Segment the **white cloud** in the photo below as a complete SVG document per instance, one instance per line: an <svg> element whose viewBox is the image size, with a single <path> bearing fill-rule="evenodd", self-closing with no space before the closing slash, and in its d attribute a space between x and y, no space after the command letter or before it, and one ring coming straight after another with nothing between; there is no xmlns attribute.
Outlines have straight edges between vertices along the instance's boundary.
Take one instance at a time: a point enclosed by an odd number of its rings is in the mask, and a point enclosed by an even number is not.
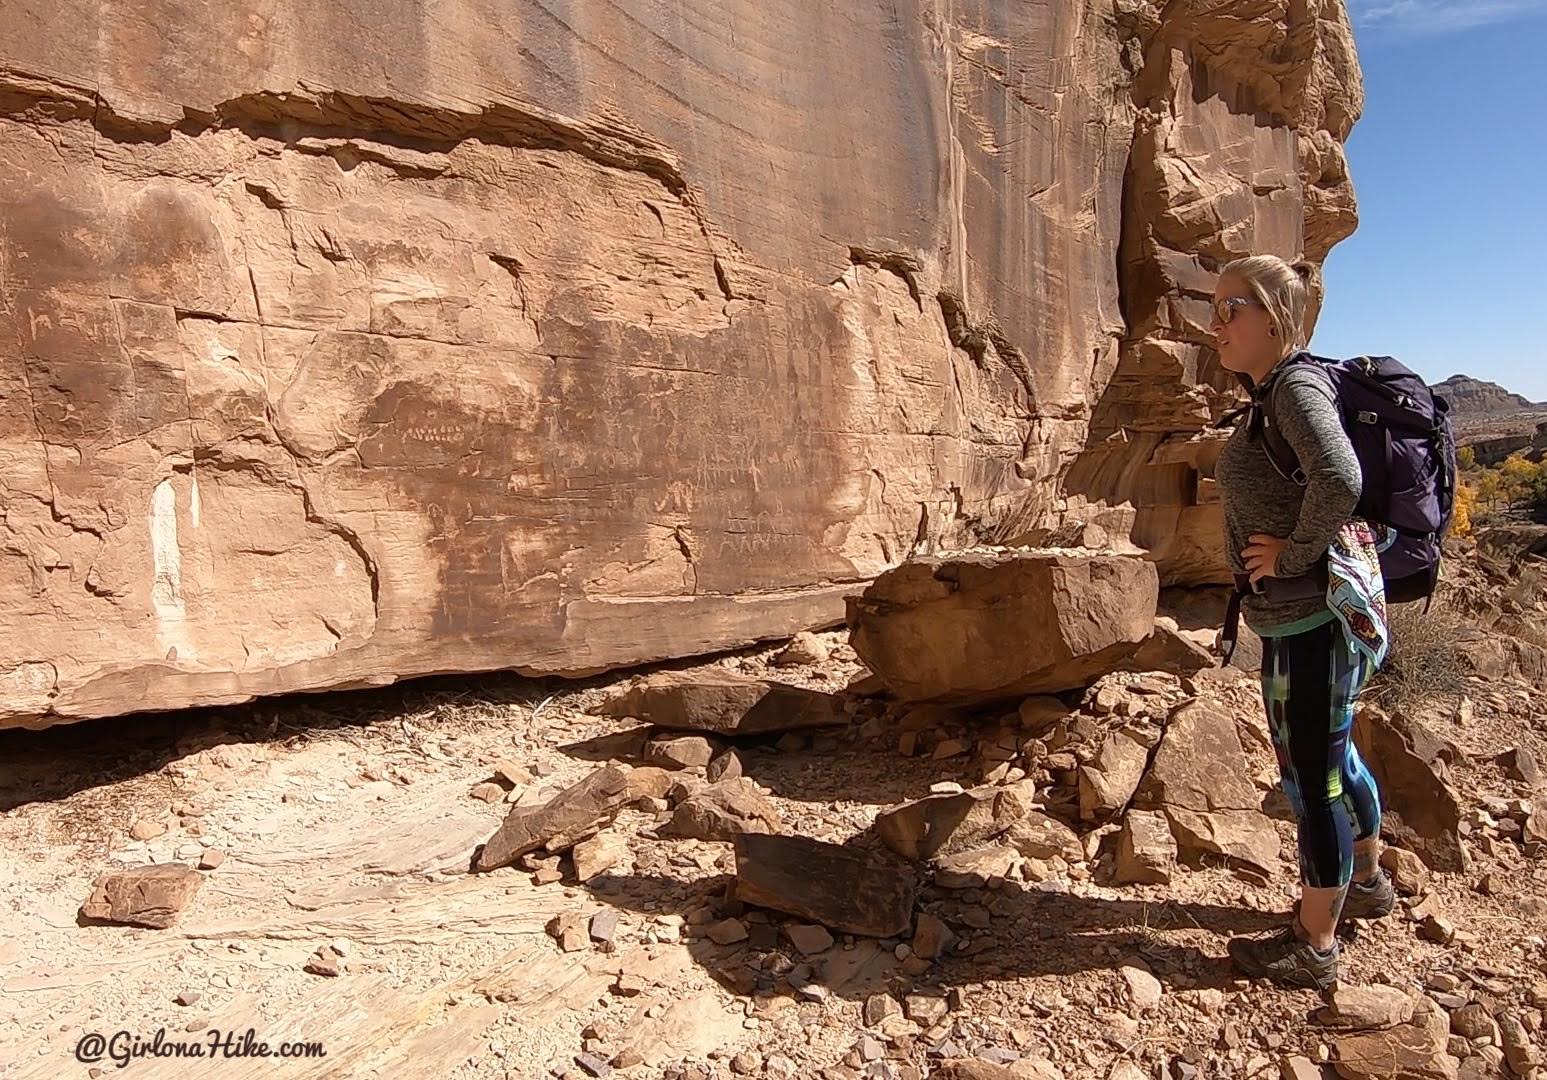
<svg viewBox="0 0 1547 1080"><path fill-rule="evenodd" d="M1349 0L1349 7L1355 23L1359 27L1415 33L1441 33L1508 21L1547 13L1547 0Z"/></svg>

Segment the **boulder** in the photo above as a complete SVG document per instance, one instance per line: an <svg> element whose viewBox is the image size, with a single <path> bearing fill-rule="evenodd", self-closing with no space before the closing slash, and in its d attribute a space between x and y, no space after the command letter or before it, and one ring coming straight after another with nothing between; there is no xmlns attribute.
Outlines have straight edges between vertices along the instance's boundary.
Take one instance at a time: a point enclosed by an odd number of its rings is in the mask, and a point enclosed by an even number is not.
<svg viewBox="0 0 1547 1080"><path fill-rule="evenodd" d="M624 806L640 796L630 782L630 770L625 766L607 765L594 771L585 778L540 806L514 807L496 831L477 853L474 862L474 870L485 871L512 864L522 856L540 849L552 854L566 850L578 842L593 836L613 821Z"/></svg>
<svg viewBox="0 0 1547 1080"><path fill-rule="evenodd" d="M697 840L730 842L747 833L775 833L783 829L783 822L777 808L750 779L740 777L707 786L686 798L677 805L670 823L672 835Z"/></svg>
<svg viewBox="0 0 1547 1080"><path fill-rule="evenodd" d="M785 684L765 681L727 671L704 672L659 672L637 679L599 705L594 712L606 716L635 718L668 730L698 732L729 736L747 736L844 725L848 719L834 695Z"/></svg>
<svg viewBox="0 0 1547 1080"><path fill-rule="evenodd" d="M1276 867L1280 854L1279 838L1271 822L1262 812L1251 769L1240 743L1234 720L1219 706L1199 699L1183 703L1171 716L1148 773L1135 797L1135 806L1165 815L1180 852L1221 854L1267 873Z"/></svg>
<svg viewBox="0 0 1547 1080"><path fill-rule="evenodd" d="M162 863L107 873L97 878L87 899L81 906L79 914L85 920L164 929L174 926L202 883L202 874L183 863Z"/></svg>
<svg viewBox="0 0 1547 1080"><path fill-rule="evenodd" d="M915 887L913 870L879 853L870 853L801 836L745 834L735 840L736 872L733 893L741 902L790 914L835 930L862 936L887 937L904 935L912 925Z"/></svg>
<svg viewBox="0 0 1547 1080"><path fill-rule="evenodd" d="M1456 874L1466 869L1467 859L1460 837L1460 825L1464 815L1459 796L1440 774L1440 762L1453 756L1454 751L1420 722L1400 713L1390 714L1372 707L1360 707L1355 719L1354 738L1363 758L1377 782L1382 796L1383 830L1396 843L1420 856L1432 870Z"/></svg>
<svg viewBox="0 0 1547 1080"><path fill-rule="evenodd" d="M1132 557L1013 551L913 559L883 574L847 606L851 641L861 660L901 699L966 705L1015 699L1083 687L1128 658L1153 631L1159 581L1153 564Z"/></svg>

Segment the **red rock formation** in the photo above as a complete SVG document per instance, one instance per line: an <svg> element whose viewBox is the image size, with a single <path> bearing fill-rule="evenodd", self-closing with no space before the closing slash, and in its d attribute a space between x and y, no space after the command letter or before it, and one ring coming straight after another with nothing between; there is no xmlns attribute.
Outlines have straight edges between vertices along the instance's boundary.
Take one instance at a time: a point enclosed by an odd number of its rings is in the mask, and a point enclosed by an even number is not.
<svg viewBox="0 0 1547 1080"><path fill-rule="evenodd" d="M1355 220L1340 147L1359 108L1359 80L1342 0L1232 4L1120 2L621 3L424 3L100 4L66 0L0 17L0 725L29 725L468 669L580 673L737 645L841 620L845 594L911 553L987 539L1095 508L1159 555L1171 580L1207 579L1210 447L1200 432L1226 386L1202 347L1202 281L1217 260L1251 248L1320 258Z"/></svg>

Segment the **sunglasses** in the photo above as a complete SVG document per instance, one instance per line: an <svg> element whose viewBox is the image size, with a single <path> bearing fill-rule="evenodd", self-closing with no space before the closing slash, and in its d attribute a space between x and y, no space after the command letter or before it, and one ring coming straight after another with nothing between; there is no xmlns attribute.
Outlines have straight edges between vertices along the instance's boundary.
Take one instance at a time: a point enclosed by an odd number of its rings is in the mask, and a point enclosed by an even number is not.
<svg viewBox="0 0 1547 1080"><path fill-rule="evenodd" d="M1214 313L1220 325L1228 325L1232 320L1238 308L1250 306L1263 307L1260 301L1247 297L1227 297L1214 301Z"/></svg>

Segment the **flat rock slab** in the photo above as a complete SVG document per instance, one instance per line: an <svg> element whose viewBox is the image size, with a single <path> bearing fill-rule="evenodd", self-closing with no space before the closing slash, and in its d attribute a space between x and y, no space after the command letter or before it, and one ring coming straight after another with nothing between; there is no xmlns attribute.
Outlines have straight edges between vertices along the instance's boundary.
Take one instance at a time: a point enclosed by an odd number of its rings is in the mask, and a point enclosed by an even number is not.
<svg viewBox="0 0 1547 1080"><path fill-rule="evenodd" d="M637 718L665 729L732 735L756 735L844 725L848 719L833 695L800 687L741 676L730 672L697 674L659 672L636 681L626 689L603 702L596 711L601 715Z"/></svg>
<svg viewBox="0 0 1547 1080"><path fill-rule="evenodd" d="M790 914L837 931L872 937L905 936L912 924L916 880L911 869L881 855L799 836L743 835L736 840L735 898L745 903Z"/></svg>
<svg viewBox="0 0 1547 1080"><path fill-rule="evenodd" d="M88 920L164 929L174 925L202 882L202 874L181 862L153 865L105 874L96 880L91 894L80 909L81 917Z"/></svg>
<svg viewBox="0 0 1547 1080"><path fill-rule="evenodd" d="M1260 810L1260 802L1233 718L1217 706L1192 700L1180 706L1167 723L1166 732L1134 802L1138 807L1163 813L1181 852L1222 854L1268 874L1275 868L1282 848L1272 823Z"/></svg>
<svg viewBox="0 0 1547 1080"><path fill-rule="evenodd" d="M540 849L553 853L565 850L595 834L612 821L623 806L638 796L627 768L610 764L595 771L541 806L513 808L499 828L482 847L474 861L474 870L485 871L512 864L521 856Z"/></svg>
<svg viewBox="0 0 1547 1080"><path fill-rule="evenodd" d="M914 559L880 576L862 595L847 601L851 642L860 658L900 700L974 704L1075 689L1124 664L1154 631L1159 582L1154 564L1129 556L1006 551Z"/></svg>
<svg viewBox="0 0 1547 1080"><path fill-rule="evenodd" d="M1383 827L1396 843L1418 855L1431 869L1444 873L1461 873L1467 865L1459 830L1463 815L1459 797L1441 775L1438 764L1449 751L1447 745L1419 721L1371 708L1361 708L1356 716L1353 736L1362 756L1377 781L1381 794Z"/></svg>
<svg viewBox="0 0 1547 1080"><path fill-rule="evenodd" d="M1346 1080L1457 1080L1458 1062L1446 1052L1447 1042L1443 1034L1431 1024L1412 1022L1383 1031L1354 1034L1336 1038L1334 1052L1336 1074Z"/></svg>

